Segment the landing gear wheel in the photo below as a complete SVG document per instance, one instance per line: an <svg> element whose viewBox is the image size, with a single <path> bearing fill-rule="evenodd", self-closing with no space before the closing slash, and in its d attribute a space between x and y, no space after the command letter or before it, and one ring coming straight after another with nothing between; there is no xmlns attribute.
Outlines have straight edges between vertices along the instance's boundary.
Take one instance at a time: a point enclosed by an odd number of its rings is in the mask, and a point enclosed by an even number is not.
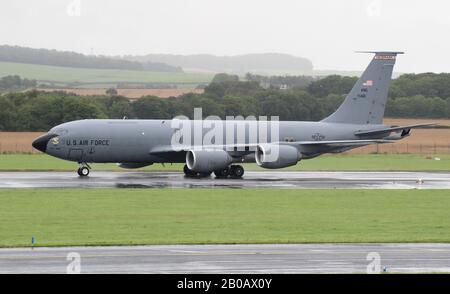
<svg viewBox="0 0 450 294"><path fill-rule="evenodd" d="M85 166L80 167L77 171L78 175L82 177L85 177L89 175L89 168Z"/></svg>
<svg viewBox="0 0 450 294"><path fill-rule="evenodd" d="M186 177L200 177L198 178L208 177L210 176L212 172L196 172L189 169L187 165L184 165L183 172L184 172Z"/></svg>
<svg viewBox="0 0 450 294"><path fill-rule="evenodd" d="M197 173L189 169L187 165L184 165L183 171L186 177L194 177L198 174Z"/></svg>
<svg viewBox="0 0 450 294"><path fill-rule="evenodd" d="M227 167L224 169L214 171L215 176L218 178L225 178L229 176L230 172L230 168L228 167Z"/></svg>
<svg viewBox="0 0 450 294"><path fill-rule="evenodd" d="M232 165L230 169L230 177L233 178L242 178L242 177L244 173L244 168L240 165Z"/></svg>
<svg viewBox="0 0 450 294"><path fill-rule="evenodd" d="M209 177L210 176L212 172L206 172L204 173L198 173L198 177L202 178Z"/></svg>

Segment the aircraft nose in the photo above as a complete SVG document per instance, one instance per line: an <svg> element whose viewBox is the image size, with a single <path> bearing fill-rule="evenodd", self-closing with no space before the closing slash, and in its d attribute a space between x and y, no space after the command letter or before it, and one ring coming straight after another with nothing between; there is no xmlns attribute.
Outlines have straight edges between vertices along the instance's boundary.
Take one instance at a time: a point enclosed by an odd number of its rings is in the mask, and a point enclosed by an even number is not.
<svg viewBox="0 0 450 294"><path fill-rule="evenodd" d="M57 136L56 134L51 134L47 133L37 138L32 142L32 146L36 149L40 151L45 153L47 148L47 145L50 139Z"/></svg>

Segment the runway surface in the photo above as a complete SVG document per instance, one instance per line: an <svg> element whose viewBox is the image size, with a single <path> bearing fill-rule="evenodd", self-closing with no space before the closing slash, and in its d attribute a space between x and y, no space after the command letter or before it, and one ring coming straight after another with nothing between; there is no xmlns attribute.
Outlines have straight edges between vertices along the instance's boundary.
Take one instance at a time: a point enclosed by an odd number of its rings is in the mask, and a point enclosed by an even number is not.
<svg viewBox="0 0 450 294"><path fill-rule="evenodd" d="M103 172L94 170L89 177L81 178L74 172L0 172L0 188L106 188L110 187L121 188L219 188L227 187L232 188L356 188L374 189L378 188L389 189L450 189L450 173L412 172L310 172L306 171L298 172L269 171L259 172L246 172L243 179L217 179L213 176L206 178L186 178L183 173L167 172Z"/></svg>
<svg viewBox="0 0 450 294"><path fill-rule="evenodd" d="M385 269L389 272L450 272L450 244L354 244L350 245L342 244L306 244L296 245L184 245L120 247L70 247L23 249L25 248L0 249L0 273L66 273L68 267L74 270L74 260L68 257L69 252L79 256L78 262L81 273L366 273L368 265L374 261L369 253L376 254L380 257L379 262L381 270Z"/></svg>

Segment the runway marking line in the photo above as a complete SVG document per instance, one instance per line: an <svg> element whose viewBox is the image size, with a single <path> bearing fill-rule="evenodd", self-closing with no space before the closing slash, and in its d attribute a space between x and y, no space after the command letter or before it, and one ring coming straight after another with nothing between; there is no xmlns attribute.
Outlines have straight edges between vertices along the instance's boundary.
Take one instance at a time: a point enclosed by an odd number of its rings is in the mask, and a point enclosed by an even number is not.
<svg viewBox="0 0 450 294"><path fill-rule="evenodd" d="M115 257L144 257L165 256L163 257L172 256L217 256L248 255L306 255L309 253L303 252L236 252L227 252L211 253L205 252L207 253L194 253L190 254L184 253L143 254L106 254L94 255L92 254L82 255L83 258L99 258L106 257L104 258ZM67 256L10 256L0 256L0 260L18 260L16 259L25 260L53 259L65 259ZM450 257L448 258L399 258L384 258L384 260L413 260L418 261L431 260L450 261ZM330 252L330 254L350 254L354 255L356 252ZM388 252L382 253L384 254L406 253L403 251L390 251ZM328 260L323 260L313 259L316 261L330 261ZM355 257L354 260L361 260ZM367 252L371 251L368 248ZM364 253L365 251L361 252Z"/></svg>

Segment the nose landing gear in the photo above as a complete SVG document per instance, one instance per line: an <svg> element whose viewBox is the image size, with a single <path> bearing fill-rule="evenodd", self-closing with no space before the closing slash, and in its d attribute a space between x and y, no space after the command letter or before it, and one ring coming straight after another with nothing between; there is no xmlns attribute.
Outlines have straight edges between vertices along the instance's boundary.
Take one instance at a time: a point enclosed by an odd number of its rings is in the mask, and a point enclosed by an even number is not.
<svg viewBox="0 0 450 294"><path fill-rule="evenodd" d="M89 174L90 170L90 166L86 163L80 163L80 167L78 168L77 172L80 177L87 177Z"/></svg>

